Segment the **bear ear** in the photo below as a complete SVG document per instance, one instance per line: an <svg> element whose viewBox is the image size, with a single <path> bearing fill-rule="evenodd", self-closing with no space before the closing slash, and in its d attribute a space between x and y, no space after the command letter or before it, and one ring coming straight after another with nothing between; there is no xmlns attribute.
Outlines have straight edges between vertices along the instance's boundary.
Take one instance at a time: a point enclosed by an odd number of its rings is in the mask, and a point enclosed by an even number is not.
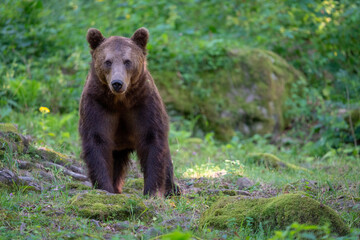
<svg viewBox="0 0 360 240"><path fill-rule="evenodd" d="M143 50L144 54L146 54L146 45L148 41L149 37L149 32L146 28L142 27L135 31L135 32L131 38L136 44L137 45Z"/></svg>
<svg viewBox="0 0 360 240"><path fill-rule="evenodd" d="M94 50L102 43L105 39L99 30L98 30L94 28L90 28L87 33L87 40L89 44L91 49Z"/></svg>

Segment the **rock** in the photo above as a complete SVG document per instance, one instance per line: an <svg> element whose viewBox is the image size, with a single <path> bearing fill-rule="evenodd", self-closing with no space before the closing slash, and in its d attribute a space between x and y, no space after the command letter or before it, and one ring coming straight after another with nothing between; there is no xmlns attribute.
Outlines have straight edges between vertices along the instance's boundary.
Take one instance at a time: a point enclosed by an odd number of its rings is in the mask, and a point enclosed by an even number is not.
<svg viewBox="0 0 360 240"><path fill-rule="evenodd" d="M19 179L23 181L24 182L25 182L29 183L34 181L36 180L32 177L28 176L19 176Z"/></svg>
<svg viewBox="0 0 360 240"><path fill-rule="evenodd" d="M73 165L69 165L65 167L69 168L68 169L76 173L78 173L84 175L85 173L83 168Z"/></svg>
<svg viewBox="0 0 360 240"><path fill-rule="evenodd" d="M39 190L50 185L52 185L55 178L49 168L54 169L61 170L62 174L56 177L70 176L75 180L83 182L88 181L87 175L82 174L83 170L75 160L68 156L44 147L38 148L29 143L28 137L25 137L18 132L16 125L0 123L0 156L6 154L11 154L12 161L5 165L3 161L0 161L0 169L4 167L10 168L1 170L0 182L2 186L12 187L15 185L23 186L29 190ZM82 189L90 189L83 186Z"/></svg>
<svg viewBox="0 0 360 240"><path fill-rule="evenodd" d="M12 124L4 123L0 123L0 155L4 154L5 151L9 149L13 152L20 154L24 154L27 153L32 159L36 159L40 157L44 161L48 161L62 165L69 165L74 161L68 156L60 153L50 149L44 147L36 148L30 144L29 139L18 132L16 125ZM26 161L18 160L19 167L24 169L33 167L32 163L26 163ZM74 166L69 166L72 171L78 173L82 173L82 169L78 167Z"/></svg>
<svg viewBox="0 0 360 240"><path fill-rule="evenodd" d="M22 153L26 152L29 146L29 140L24 136L19 133L16 125L8 123L0 123L0 156L4 154L5 152L9 150L12 152L17 152Z"/></svg>
<svg viewBox="0 0 360 240"><path fill-rule="evenodd" d="M20 180L16 174L15 174L11 171L7 169L2 169L4 170L0 170L0 183L4 185L8 185L9 186L15 184L19 184L20 182Z"/></svg>
<svg viewBox="0 0 360 240"><path fill-rule="evenodd" d="M51 149L49 149L45 147L39 147L41 148L33 149L34 150L30 153L33 155L35 154L40 156L42 160L46 162L47 161L58 164L63 166L68 164L72 162L72 159L68 156L64 154L62 154Z"/></svg>
<svg viewBox="0 0 360 240"><path fill-rule="evenodd" d="M9 132L18 133L18 129L17 125L9 123L0 123L0 132Z"/></svg>
<svg viewBox="0 0 360 240"><path fill-rule="evenodd" d="M110 194L103 191L99 191L91 190L83 193L79 193L70 200L70 205L77 208L77 212L80 216L93 219L101 220L106 219L115 220L119 220L124 221L132 217L140 217L146 219L153 216L140 198L134 195L116 194Z"/></svg>
<svg viewBox="0 0 360 240"><path fill-rule="evenodd" d="M252 226L255 232L261 225L264 229L283 230L288 226L295 222L303 224L316 225L320 225L329 224L332 231L342 235L348 234L350 230L339 215L335 211L300 192L301 193L287 194L271 198L264 198L252 199L238 196L230 197L222 197L209 208L202 216L200 220L200 226L212 227L218 229L225 229L229 227L240 226L250 219L252 222Z"/></svg>
<svg viewBox="0 0 360 240"><path fill-rule="evenodd" d="M81 181L85 181L88 180L87 176L86 176L82 174L76 173L66 168L61 165L55 163L49 162L43 162L44 166L53 168L55 167L57 169L62 171L64 175L67 175L72 177L73 179Z"/></svg>
<svg viewBox="0 0 360 240"><path fill-rule="evenodd" d="M99 222L99 221L92 219L89 221L94 224L97 228L101 228L101 226Z"/></svg>
<svg viewBox="0 0 360 240"><path fill-rule="evenodd" d="M167 220L162 221L159 226L163 226L163 229L165 229L169 231L172 231L179 228L183 230L189 230L191 227L192 218L184 215L180 215L182 216L172 216L172 218Z"/></svg>
<svg viewBox="0 0 360 240"><path fill-rule="evenodd" d="M50 182L54 180L55 179L53 175L49 173L45 172L47 171L40 171L42 170L38 171L38 174L46 181L50 181Z"/></svg>
<svg viewBox="0 0 360 240"><path fill-rule="evenodd" d="M153 227L149 228L144 234L147 238L153 238L158 236L161 235L161 231Z"/></svg>
<svg viewBox="0 0 360 240"><path fill-rule="evenodd" d="M29 191L33 190L36 191L40 191L41 187L37 184L35 183L33 178L29 177L24 177L16 175L15 173L7 169L4 169L0 170L0 188L7 188L11 189L15 187L22 186L26 188L23 188Z"/></svg>
<svg viewBox="0 0 360 240"><path fill-rule="evenodd" d="M279 159L279 158L272 154L268 153L252 153L254 154L249 154L249 155L246 161L252 163L254 163L260 166L263 166L269 169L273 169L278 170L284 169L299 170L309 172L309 170L305 168L297 166L293 164L285 162Z"/></svg>
<svg viewBox="0 0 360 240"><path fill-rule="evenodd" d="M203 116L198 121L200 127L205 131L214 131L217 139L228 140L234 135L234 130L238 130L247 135L274 133L282 131L290 121L286 117L286 110L285 102L289 95L291 83L304 81L304 75L295 69L282 58L273 52L259 49L244 49L224 49L222 55L214 57L214 61L220 60L227 61L226 68L214 66L210 69L195 69L199 72L192 72L189 78L188 72L170 71L152 72L164 100L167 105L184 115L199 115ZM191 54L200 56L205 54L195 52ZM213 61L211 57L203 61ZM180 64L179 69L186 68ZM207 48L201 51L212 51Z"/></svg>
<svg viewBox="0 0 360 240"><path fill-rule="evenodd" d="M241 177L243 178L238 178L237 181L237 185L240 191L241 190L246 189L252 187L254 184L254 182L247 178L245 177Z"/></svg>
<svg viewBox="0 0 360 240"><path fill-rule="evenodd" d="M17 160L18 166L19 169L23 169L28 170L35 167L35 165L33 163L25 161L19 160Z"/></svg>
<svg viewBox="0 0 360 240"><path fill-rule="evenodd" d="M83 182L82 183L82 184L90 188L92 188L92 185L90 181L85 181Z"/></svg>
<svg viewBox="0 0 360 240"><path fill-rule="evenodd" d="M114 224L113 225L113 226L116 231L120 231L123 230L128 229L130 228L130 224L129 221L120 221L122 222L118 222Z"/></svg>

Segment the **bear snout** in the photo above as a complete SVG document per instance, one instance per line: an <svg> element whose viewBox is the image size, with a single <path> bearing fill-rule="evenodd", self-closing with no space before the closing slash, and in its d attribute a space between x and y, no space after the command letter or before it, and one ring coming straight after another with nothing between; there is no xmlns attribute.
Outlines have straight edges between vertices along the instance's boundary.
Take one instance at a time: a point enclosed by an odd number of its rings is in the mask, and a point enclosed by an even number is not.
<svg viewBox="0 0 360 240"><path fill-rule="evenodd" d="M121 92L122 89L122 93L125 89L124 82L120 80L113 80L111 83L113 90L118 93Z"/></svg>

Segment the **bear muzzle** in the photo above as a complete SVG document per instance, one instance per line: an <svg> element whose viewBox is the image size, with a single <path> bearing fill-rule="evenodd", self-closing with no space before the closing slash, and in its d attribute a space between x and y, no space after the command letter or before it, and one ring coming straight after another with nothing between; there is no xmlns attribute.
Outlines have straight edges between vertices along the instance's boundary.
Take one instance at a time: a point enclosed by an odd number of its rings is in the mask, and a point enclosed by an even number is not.
<svg viewBox="0 0 360 240"><path fill-rule="evenodd" d="M111 83L111 85L113 89L116 93L120 93L125 92L126 88L126 84L123 81L119 80L113 80Z"/></svg>

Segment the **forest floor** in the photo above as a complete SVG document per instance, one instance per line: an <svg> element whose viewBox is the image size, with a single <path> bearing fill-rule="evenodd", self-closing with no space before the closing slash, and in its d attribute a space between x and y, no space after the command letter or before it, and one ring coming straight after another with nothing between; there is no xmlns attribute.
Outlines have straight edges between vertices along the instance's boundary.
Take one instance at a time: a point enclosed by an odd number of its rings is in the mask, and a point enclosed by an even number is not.
<svg viewBox="0 0 360 240"><path fill-rule="evenodd" d="M309 232L305 225L297 225L279 230L266 228L266 223L261 227L256 226L256 219L249 218L241 226L233 224L224 229L202 225L200 220L204 213L217 201L221 201L228 196L238 196L250 199L269 198L299 191L336 211L344 222L352 231L340 239L358 239L360 235L360 195L358 158L347 157L349 154L335 154L322 159L309 159L302 161L290 157L285 162L273 154L278 149L261 138L224 145L218 145L188 137L177 145L171 145L172 148L176 179L182 190L182 195L170 198L147 198L142 195L143 182L141 173L135 160L128 174L123 194L125 201L120 207L109 202L113 195L92 188L86 176L86 169L82 161L33 144L29 138L20 134L15 130L10 131L1 129L0 136L2 140L0 176L0 239L7 239L270 239L293 239L296 234L307 234L308 239L316 236L313 230ZM329 227L315 226L316 230L321 232L320 236L326 239L337 238L336 234L330 232ZM241 153L240 148L251 149L262 149L265 153ZM93 197L95 202L87 206L88 197ZM236 154L240 160L226 159ZM97 196L106 196L101 199ZM225 157L224 152L229 152Z"/></svg>

